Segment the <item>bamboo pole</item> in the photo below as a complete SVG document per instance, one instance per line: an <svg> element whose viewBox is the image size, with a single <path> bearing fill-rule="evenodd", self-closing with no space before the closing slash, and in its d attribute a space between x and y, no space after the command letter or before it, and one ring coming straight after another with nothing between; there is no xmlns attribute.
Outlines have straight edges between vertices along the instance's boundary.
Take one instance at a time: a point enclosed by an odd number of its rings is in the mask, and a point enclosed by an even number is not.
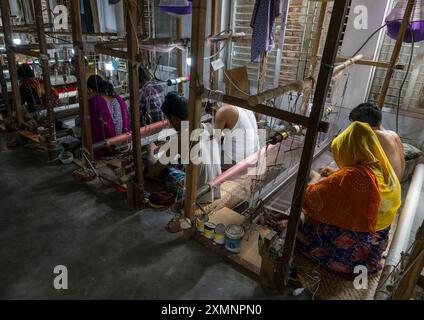
<svg viewBox="0 0 424 320"><path fill-rule="evenodd" d="M86 72L87 74L84 52L84 45L82 35L82 30L80 12L80 0L70 0L72 35L76 61L76 74L78 86L78 97L80 109L80 116L82 120L82 143L88 154L88 159L93 160L94 158L90 118L88 100L88 92L86 82Z"/></svg>
<svg viewBox="0 0 424 320"><path fill-rule="evenodd" d="M144 190L143 169L141 143L140 126L139 90L138 63L137 28L137 0L126 0L124 8L126 24L128 47L128 75L129 77L130 107L132 130L133 154L133 158L135 170L135 179L133 185L133 206L136 208L140 208L144 201Z"/></svg>
<svg viewBox="0 0 424 320"><path fill-rule="evenodd" d="M333 73L332 67L335 62L347 10L350 0L335 1L334 5L320 69L311 113L304 143L304 147L299 166L299 170L296 182L285 242L282 260L282 264L278 266L277 271L278 286L286 286L288 283L291 266L303 204L308 179L310 171L317 138L319 122L322 117L327 96L330 86Z"/></svg>
<svg viewBox="0 0 424 320"><path fill-rule="evenodd" d="M7 51L7 55L9 72L12 88L13 103L14 109L16 113L16 120L19 127L23 127L24 123L24 116L23 112L21 99L20 95L16 65L16 54L12 50L8 49L13 46L12 33L10 12L9 1L0 1L0 5L2 17L2 22L4 35L4 39Z"/></svg>
<svg viewBox="0 0 424 320"><path fill-rule="evenodd" d="M192 41L191 52L192 56L191 75L189 99L188 105L189 109L189 126L190 132L199 128L200 124L201 110L202 105L201 86L203 86L204 62L205 33L206 23L206 1L198 0L193 0L192 27ZM185 216L191 219L194 219L196 197L197 199L198 166L194 164L190 161L187 167L186 184L185 209Z"/></svg>
<svg viewBox="0 0 424 320"><path fill-rule="evenodd" d="M396 65L400 52L406 31L410 24L411 16L413 11L415 0L408 0L403 19L399 32L391 58L389 65L381 91L378 103L378 108L382 109L384 105L386 96L388 91L391 80L394 74L394 66Z"/></svg>
<svg viewBox="0 0 424 320"><path fill-rule="evenodd" d="M47 152L49 160L55 159L57 155L56 148L57 140L56 142L55 120L52 102L52 93L50 72L49 63L50 58L48 52L46 41L45 34L43 19L43 14L41 0L33 0L33 6L35 18L37 29L37 33L38 41L40 49L40 56L41 64L43 75L43 81L45 92L46 99L45 100L45 106L47 114L48 130L47 148Z"/></svg>

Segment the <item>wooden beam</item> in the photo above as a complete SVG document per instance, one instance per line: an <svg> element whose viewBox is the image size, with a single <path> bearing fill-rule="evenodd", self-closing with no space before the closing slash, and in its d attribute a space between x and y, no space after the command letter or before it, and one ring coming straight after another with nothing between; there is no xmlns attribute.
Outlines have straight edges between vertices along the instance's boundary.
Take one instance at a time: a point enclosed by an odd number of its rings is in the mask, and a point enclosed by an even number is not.
<svg viewBox="0 0 424 320"><path fill-rule="evenodd" d="M340 76L346 68L354 64L358 61L363 58L363 54L359 54L354 57L347 60L339 65L336 66L333 71L333 75L332 80L335 80L340 77Z"/></svg>
<svg viewBox="0 0 424 320"><path fill-rule="evenodd" d="M126 0L124 4L127 34L128 48L128 67L130 100L130 109L132 129L133 154L133 158L135 170L135 180L133 184L134 196L134 201L133 205L138 209L144 202L144 190L143 169L141 143L140 126L139 88L138 66L137 25L137 0Z"/></svg>
<svg viewBox="0 0 424 320"><path fill-rule="evenodd" d="M421 274L424 267L424 222L423 222L417 233L415 243L412 250L405 268L405 272L401 276L399 283L394 293L393 298L395 300L410 300L413 296L414 291Z"/></svg>
<svg viewBox="0 0 424 320"><path fill-rule="evenodd" d="M14 109L16 113L16 120L19 127L23 127L24 123L24 117L22 105L19 88L17 71L16 66L16 54L12 50L8 49L13 46L12 33L10 12L9 1L0 1L0 6L2 17L2 21L4 36L5 45L7 50L7 54L9 73L12 87L13 103Z"/></svg>
<svg viewBox="0 0 424 320"><path fill-rule="evenodd" d="M309 118L305 116L265 105L260 104L255 106L251 106L248 101L240 98L220 93L216 94L212 91L204 88L203 92L203 96L207 97L211 100L218 101L233 105L256 113L266 115L278 119L302 126L303 127L308 128L310 124ZM329 123L321 121L318 126L318 131L323 132L328 132L329 127Z"/></svg>
<svg viewBox="0 0 424 320"><path fill-rule="evenodd" d="M259 93L248 98L248 102L250 106L255 106L261 104L266 101L280 96L287 92L292 91L302 92L308 88L311 88L313 86L314 82L313 78L309 78L302 81L296 81L289 83L286 85L282 86Z"/></svg>
<svg viewBox="0 0 424 320"><path fill-rule="evenodd" d="M309 124L306 135L293 197L287 232L283 251L282 264L278 266L280 272L276 273L282 275L282 279L278 279L283 287L288 284L293 254L304 201L305 192L316 145L319 124L323 114L328 92L330 86L333 73L333 66L335 62L347 11L350 0L335 1L332 13L321 65L317 82Z"/></svg>
<svg viewBox="0 0 424 320"><path fill-rule="evenodd" d="M202 92L204 69L204 56L206 24L206 17L207 5L206 1L198 0L193 0L191 52L192 57L191 74L190 89L188 105L189 109L189 127L190 133L194 130L199 128L200 124L202 101ZM185 216L193 220L195 212L195 204L197 196L198 166L190 162L187 167L185 205Z"/></svg>
<svg viewBox="0 0 424 320"><path fill-rule="evenodd" d="M410 23L412 13L414 8L415 0L408 0L403 19L399 32L392 54L389 65L381 91L378 103L378 107L381 109L384 105L386 96L388 91L391 80L394 74L394 67L396 64L399 57L400 52L406 31Z"/></svg>
<svg viewBox="0 0 424 320"><path fill-rule="evenodd" d="M97 0L90 0L90 4L92 9L92 15L94 27L94 31L96 32L100 32L100 20L98 8L97 4ZM50 0L46 0L48 1Z"/></svg>
<svg viewBox="0 0 424 320"><path fill-rule="evenodd" d="M40 51L36 51L28 49L21 48L16 46L12 46L8 48L16 54L19 54L32 57L40 58Z"/></svg>
<svg viewBox="0 0 424 320"><path fill-rule="evenodd" d="M309 77L314 77L315 75L317 65L318 61L318 55L320 50L320 46L323 34L326 15L327 15L328 3L326 1L321 4L320 12L317 25L317 33L314 45L312 51L310 65L309 73Z"/></svg>
<svg viewBox="0 0 424 320"><path fill-rule="evenodd" d="M212 11L211 22L211 34L214 36L218 34L219 32L219 16L220 16L219 12L220 4L218 0L212 0L212 4L211 7ZM215 91L218 87L218 71L214 71L212 68L211 64L213 60L210 61L210 69L211 67L210 76L210 88ZM218 51L217 42L210 42L210 55L212 56L216 55ZM218 55L215 59L219 59Z"/></svg>
<svg viewBox="0 0 424 320"><path fill-rule="evenodd" d="M182 77L184 74L183 67L184 63L183 58L183 52L180 50L178 50L177 55L178 55L177 60L178 58L178 64L177 69L178 67L177 73L178 71L178 77ZM181 38L182 36L182 32L183 26L182 17L178 17L177 15L176 20L176 36L177 38ZM180 83L178 86L178 90L180 94L183 94L183 83Z"/></svg>
<svg viewBox="0 0 424 320"><path fill-rule="evenodd" d="M4 61L3 56L4 55L0 54L0 83L2 91L2 96L6 109L6 115L8 119L7 124L8 130L11 130L12 118L12 107L10 101L7 84L7 82L4 75Z"/></svg>
<svg viewBox="0 0 424 320"><path fill-rule="evenodd" d="M57 145L56 137L55 124L55 120L52 101L53 101L53 97L52 93L50 71L49 62L50 58L48 52L45 35L42 6L41 0L33 0L33 5L35 20L37 28L37 34L40 50L40 56L41 64L43 75L43 81L45 92L46 99L45 100L45 106L47 114L48 129L47 148L47 152L49 160L55 159L57 155L56 149Z"/></svg>
<svg viewBox="0 0 424 320"><path fill-rule="evenodd" d="M358 65L363 65L376 67L381 68L389 68L390 66L391 65L387 62L384 62L376 61L365 59L361 59L354 62ZM336 62L344 62L350 59L351 58L340 56L338 58L337 56ZM405 65L401 64L397 64L393 67L398 70L403 70L405 67Z"/></svg>
<svg viewBox="0 0 424 320"><path fill-rule="evenodd" d="M82 143L88 154L88 158L93 161L94 157L91 128L88 98L88 91L86 81L86 73L87 73L85 61L84 48L84 44L82 35L82 31L80 11L80 0L70 0L72 35L76 61L76 74L78 86L78 97L80 109L80 115L82 122Z"/></svg>

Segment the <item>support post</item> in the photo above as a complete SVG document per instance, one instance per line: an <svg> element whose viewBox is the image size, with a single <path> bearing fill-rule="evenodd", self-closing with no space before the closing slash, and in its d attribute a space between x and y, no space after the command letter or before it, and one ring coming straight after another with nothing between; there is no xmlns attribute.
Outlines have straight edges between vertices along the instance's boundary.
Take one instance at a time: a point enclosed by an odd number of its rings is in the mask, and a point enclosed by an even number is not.
<svg viewBox="0 0 424 320"><path fill-rule="evenodd" d="M191 77L189 99L188 105L189 109L189 127L190 133L194 130L199 128L200 124L202 100L202 93L204 69L204 56L205 40L206 18L206 1L200 0L193 0L191 54L192 54ZM194 205L197 197L198 166L194 164L190 161L187 167L185 206L185 216L191 219L194 219L195 207Z"/></svg>
<svg viewBox="0 0 424 320"><path fill-rule="evenodd" d="M211 11L212 9L211 22L211 32L212 36L214 36L218 34L219 30L219 7L220 5L218 0L212 0ZM215 91L218 87L218 71L214 71L212 70L212 66L210 65L211 70L210 75L210 88ZM210 55L213 56L218 53L217 52L217 43L215 42L211 42L211 50ZM219 55L218 57L215 58L219 58ZM212 62L211 60L210 63Z"/></svg>
<svg viewBox="0 0 424 320"><path fill-rule="evenodd" d="M414 291L422 271L424 267L424 221L417 233L416 238L416 242L408 259L405 270L406 270L401 279L394 293L393 300L410 300L413 296Z"/></svg>
<svg viewBox="0 0 424 320"><path fill-rule="evenodd" d="M257 94L263 92L266 80L267 59L267 53L268 52L264 51L261 56L261 60L259 68L258 88Z"/></svg>
<svg viewBox="0 0 424 320"><path fill-rule="evenodd" d="M408 0L403 19L399 32L392 54L389 65L381 91L378 103L378 108L382 109L384 105L386 96L389 88L390 83L394 74L395 68L400 52L406 31L410 23L412 13L414 8L415 0Z"/></svg>
<svg viewBox="0 0 424 320"><path fill-rule="evenodd" d="M178 77L182 77L183 75L183 63L184 65L183 56L183 52L180 50L179 49L177 53L178 57L177 56L178 60ZM177 39L181 39L182 37L182 27L183 29L182 18L180 17L176 17L177 20L176 21L177 26L176 27L176 37ZM183 83L179 83L181 84L178 84L178 92L181 94L183 94Z"/></svg>
<svg viewBox="0 0 424 320"><path fill-rule="evenodd" d="M80 11L80 0L71 0L70 5L71 12L72 36L76 61L76 74L78 85L78 97L80 109L80 115L82 122L82 143L88 154L88 159L93 160L94 158L90 118L88 100L88 91L86 83L86 75L87 71L84 54L84 45L83 41Z"/></svg>
<svg viewBox="0 0 424 320"><path fill-rule="evenodd" d="M10 11L9 1L0 1L0 5L2 17L2 22L4 35L5 45L7 50L7 54L9 73L12 87L13 103L14 109L16 113L16 120L19 127L23 127L24 123L24 116L23 112L21 99L20 95L16 65L16 54L12 50L8 49L13 46L12 33Z"/></svg>
<svg viewBox="0 0 424 320"><path fill-rule="evenodd" d="M8 120L7 119L7 124L8 130L11 130L12 118L12 109L9 96L8 91L7 83L4 74L4 61L3 56L4 55L0 54L0 83L2 91L2 96L6 109L6 113Z"/></svg>
<svg viewBox="0 0 424 320"><path fill-rule="evenodd" d="M316 38L312 51L310 64L309 77L314 77L317 65L318 60L318 56L323 33L324 29L324 25L327 12L328 4L326 1L321 3L320 13L319 16L317 25Z"/></svg>
<svg viewBox="0 0 424 320"><path fill-rule="evenodd" d="M52 94L50 73L49 64L50 56L49 58L46 42L44 26L42 7L41 0L33 0L33 6L35 18L37 29L37 33L38 41L40 49L40 56L41 64L43 75L43 80L45 92L46 99L45 100L45 105L47 117L48 127L47 152L49 160L55 159L57 155L55 150L56 148L56 141L55 120L52 102Z"/></svg>
<svg viewBox="0 0 424 320"><path fill-rule="evenodd" d="M138 50L137 27L137 0L126 0L124 4L125 15L128 47L128 67L130 100L131 127L132 129L133 156L135 172L135 176L133 184L133 201L132 205L136 208L139 208L143 202L144 194L143 168L142 157L140 127L139 87L138 68Z"/></svg>
<svg viewBox="0 0 424 320"><path fill-rule="evenodd" d="M322 117L325 104L333 73L333 66L335 62L347 10L350 0L339 0L334 2L334 5L322 61L320 69L314 97L313 106L309 120L309 125L306 134L302 156L300 162L292 203L282 260L282 264L278 267L277 274L281 276L278 285L286 286L288 283L290 271L297 235L303 205L304 197L311 166L317 138L319 123Z"/></svg>

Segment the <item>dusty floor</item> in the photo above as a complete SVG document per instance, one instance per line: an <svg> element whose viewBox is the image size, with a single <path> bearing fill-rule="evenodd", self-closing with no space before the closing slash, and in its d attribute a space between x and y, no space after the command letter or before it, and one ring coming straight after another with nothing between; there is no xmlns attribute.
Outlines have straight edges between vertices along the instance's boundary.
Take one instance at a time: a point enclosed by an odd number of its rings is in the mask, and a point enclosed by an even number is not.
<svg viewBox="0 0 424 320"><path fill-rule="evenodd" d="M110 189L97 184L76 184L71 177L74 166L55 166L47 164L42 153L25 147L9 150L5 148L5 137L0 135L0 256L0 299L274 299L293 298L289 292L286 296L263 288L256 282L240 273L217 256L207 251L197 243L184 241L180 235L173 235L166 232L164 227L171 217L169 213L150 210L134 212L127 209L122 196ZM57 264L67 266L69 278L69 289L60 291L53 288L54 268Z"/></svg>

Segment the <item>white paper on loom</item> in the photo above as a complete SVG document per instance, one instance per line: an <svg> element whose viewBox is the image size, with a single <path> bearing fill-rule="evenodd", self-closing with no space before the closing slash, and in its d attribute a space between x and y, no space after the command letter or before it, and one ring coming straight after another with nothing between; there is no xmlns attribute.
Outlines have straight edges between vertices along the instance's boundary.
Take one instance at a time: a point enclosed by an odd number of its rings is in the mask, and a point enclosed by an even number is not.
<svg viewBox="0 0 424 320"><path fill-rule="evenodd" d="M160 0L159 6L176 7L185 7L189 6L189 4L187 0Z"/></svg>

